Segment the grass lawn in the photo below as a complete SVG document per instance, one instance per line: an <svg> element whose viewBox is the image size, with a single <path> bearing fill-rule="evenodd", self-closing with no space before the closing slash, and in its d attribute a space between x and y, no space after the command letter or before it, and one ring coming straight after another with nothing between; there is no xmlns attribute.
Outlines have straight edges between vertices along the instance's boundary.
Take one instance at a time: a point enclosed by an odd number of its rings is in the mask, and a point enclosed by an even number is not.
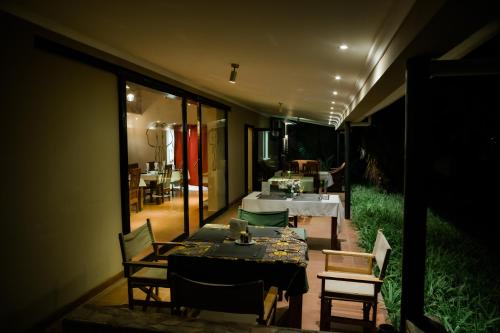
<svg viewBox="0 0 500 333"><path fill-rule="evenodd" d="M500 267L497 254L490 253L477 241L470 238L452 225L441 219L429 211L427 221L427 250L425 288L425 314L439 318L449 332L500 332ZM401 195L383 193L372 187L354 186L352 190L352 219L359 236L359 245L367 251L371 251L378 229L381 228L393 249L382 291L390 319L395 326L399 326L400 316L402 259L403 199Z"/></svg>

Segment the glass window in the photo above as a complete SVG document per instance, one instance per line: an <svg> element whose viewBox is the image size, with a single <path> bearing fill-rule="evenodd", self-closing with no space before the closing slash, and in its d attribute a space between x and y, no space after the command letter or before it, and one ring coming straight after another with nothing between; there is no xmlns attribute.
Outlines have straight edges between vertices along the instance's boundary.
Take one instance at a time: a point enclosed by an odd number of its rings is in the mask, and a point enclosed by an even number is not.
<svg viewBox="0 0 500 333"><path fill-rule="evenodd" d="M156 238L160 241L169 241L184 234L184 202L182 196L182 163L183 159L182 140L182 99L177 96L127 81L126 85L127 115L127 131L129 174L130 210L130 228L133 230L144 223L148 217L151 221ZM134 174L133 169L140 169L140 176L138 189L133 188L135 183L132 179ZM137 192L138 199L133 198Z"/></svg>

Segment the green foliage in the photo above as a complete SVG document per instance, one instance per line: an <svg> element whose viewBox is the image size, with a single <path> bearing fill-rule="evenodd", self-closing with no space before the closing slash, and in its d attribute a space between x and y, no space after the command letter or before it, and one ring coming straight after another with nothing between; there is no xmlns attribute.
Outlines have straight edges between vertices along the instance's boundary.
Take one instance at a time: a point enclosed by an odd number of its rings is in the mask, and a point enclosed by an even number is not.
<svg viewBox="0 0 500 333"><path fill-rule="evenodd" d="M498 303L500 296L500 287L499 282L500 270L496 261L496 255L490 253L476 241L468 237L456 228L429 212L427 224L427 252L425 286L425 311L427 315L439 318L445 326L448 332L500 332L500 310ZM397 325L400 320L402 258L403 202L401 195L384 193L375 188L355 186L352 192L352 209L353 223L358 230L359 245L367 251L371 251L378 229L382 229L393 249L382 291L390 320Z"/></svg>

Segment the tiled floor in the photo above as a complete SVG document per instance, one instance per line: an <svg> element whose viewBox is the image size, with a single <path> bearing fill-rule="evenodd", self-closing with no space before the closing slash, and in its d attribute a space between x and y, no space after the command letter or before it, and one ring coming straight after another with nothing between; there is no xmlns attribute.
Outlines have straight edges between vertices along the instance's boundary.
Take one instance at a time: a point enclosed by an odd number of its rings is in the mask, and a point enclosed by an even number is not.
<svg viewBox="0 0 500 333"><path fill-rule="evenodd" d="M308 234L309 256L309 260L307 271L309 286L309 290L303 298L302 329L319 330L320 300L319 301L320 285L320 280L316 277L317 273L323 270L324 261L324 257L320 250L329 247L329 239L324 236L330 234L330 217L301 217L299 220L299 227L305 228ZM88 302L101 305L127 305L127 296L126 281L123 279L118 282L95 297ZM345 220L341 226L341 232L339 236L342 241L342 250L351 251L360 251L356 244L357 240L356 232L353 229L349 220ZM357 318L361 318L361 303L339 302L334 302L333 309L335 315L346 316ZM216 219L215 223L227 223L231 217L237 216L236 215L239 204L235 204L226 212ZM387 315L381 296L379 299L379 310L377 318L377 326L381 323L387 322ZM285 313L288 305L285 301L279 303L278 315ZM60 326L54 325L48 332L60 332ZM356 332L356 331L340 329L334 326L335 332ZM168 290L164 290L161 294L162 298L169 298Z"/></svg>

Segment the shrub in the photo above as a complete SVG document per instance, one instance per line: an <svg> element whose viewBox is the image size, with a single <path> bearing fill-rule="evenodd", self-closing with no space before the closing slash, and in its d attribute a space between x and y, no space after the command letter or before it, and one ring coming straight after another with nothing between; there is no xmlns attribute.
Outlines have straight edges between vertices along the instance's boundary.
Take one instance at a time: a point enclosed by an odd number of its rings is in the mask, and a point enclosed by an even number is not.
<svg viewBox="0 0 500 333"><path fill-rule="evenodd" d="M439 318L449 332L500 332L500 310L498 304L500 298L499 269L495 255L491 253L476 240L470 238L459 230L429 211L427 221L427 250L425 284L425 314ZM354 185L352 192L352 209L353 223L358 231L359 244L365 251L371 251L378 229L382 229L392 248L391 258L382 290L389 317L392 323L399 324L400 318L402 258L403 200L402 195L382 193L378 189Z"/></svg>

